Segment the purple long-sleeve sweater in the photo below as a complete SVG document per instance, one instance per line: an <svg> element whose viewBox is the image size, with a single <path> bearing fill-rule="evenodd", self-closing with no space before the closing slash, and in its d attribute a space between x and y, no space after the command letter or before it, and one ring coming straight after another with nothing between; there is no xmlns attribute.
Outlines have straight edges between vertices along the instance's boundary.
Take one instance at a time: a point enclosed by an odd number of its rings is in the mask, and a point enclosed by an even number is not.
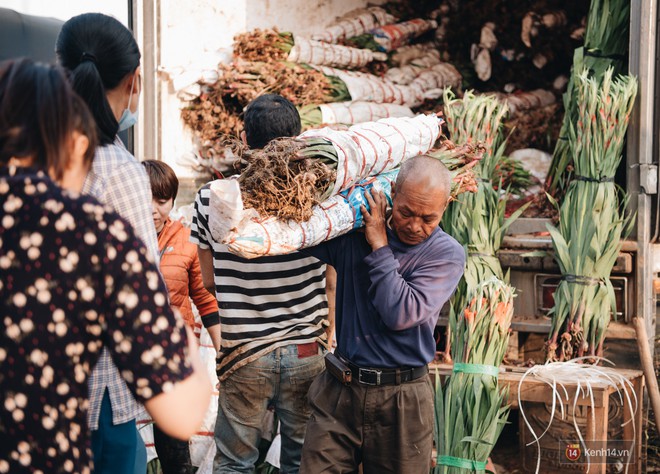
<svg viewBox="0 0 660 474"><path fill-rule="evenodd" d="M402 243L392 230L387 228L388 245L373 252L363 233L353 232L304 251L335 267L337 272L336 315L337 350L357 365L376 368L418 367L427 364L433 359L436 347L433 333L441 308L454 291L464 270L466 252L458 242L438 228L423 243L413 246Z"/></svg>

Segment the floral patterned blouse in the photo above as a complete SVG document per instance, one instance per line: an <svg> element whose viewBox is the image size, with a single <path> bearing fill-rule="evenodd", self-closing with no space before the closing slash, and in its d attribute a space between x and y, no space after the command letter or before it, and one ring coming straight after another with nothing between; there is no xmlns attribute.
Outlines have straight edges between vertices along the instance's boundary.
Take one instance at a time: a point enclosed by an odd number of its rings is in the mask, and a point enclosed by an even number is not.
<svg viewBox="0 0 660 474"><path fill-rule="evenodd" d="M108 347L113 359L136 399L142 402L169 389L193 371L185 360L186 336L182 320L173 316L158 271L128 224L92 198L73 195L62 191L44 174L31 169L0 167L0 319L3 329L0 335L0 473L29 472L41 473L90 472L92 459L85 419L87 407L87 379L103 346Z"/></svg>

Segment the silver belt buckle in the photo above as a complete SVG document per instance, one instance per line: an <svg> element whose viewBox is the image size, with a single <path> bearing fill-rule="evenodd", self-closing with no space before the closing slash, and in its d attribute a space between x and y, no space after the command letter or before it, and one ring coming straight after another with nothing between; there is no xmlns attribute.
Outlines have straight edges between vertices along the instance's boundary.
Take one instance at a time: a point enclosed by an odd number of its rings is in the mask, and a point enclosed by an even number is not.
<svg viewBox="0 0 660 474"><path fill-rule="evenodd" d="M366 385L377 386L381 385L381 375L382 371L377 369L367 369L359 368L358 375L358 381ZM375 383L364 381L362 377L364 374L376 374L376 381Z"/></svg>

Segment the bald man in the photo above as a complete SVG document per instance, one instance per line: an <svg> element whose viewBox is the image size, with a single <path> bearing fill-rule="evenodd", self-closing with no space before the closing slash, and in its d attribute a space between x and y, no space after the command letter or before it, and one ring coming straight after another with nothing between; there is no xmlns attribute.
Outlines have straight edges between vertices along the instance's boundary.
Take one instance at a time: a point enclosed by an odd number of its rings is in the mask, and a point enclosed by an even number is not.
<svg viewBox="0 0 660 474"><path fill-rule="evenodd" d="M331 369L333 360L326 360L327 370L318 376L310 388L309 395L312 412L307 428L300 473L306 474L358 472L358 464L363 463L363 473L429 473L431 464L434 416L434 391L428 373L428 363L433 360L436 348L433 332L441 309L455 289L464 270L465 254L462 246L438 227L450 195L451 174L439 160L426 156L420 156L404 162L392 190L393 204L391 218L386 218L386 197L379 192L367 197L370 211L362 207L365 218L365 232L353 232L306 251L337 269L336 318L337 344L335 366L343 364L342 370Z"/></svg>

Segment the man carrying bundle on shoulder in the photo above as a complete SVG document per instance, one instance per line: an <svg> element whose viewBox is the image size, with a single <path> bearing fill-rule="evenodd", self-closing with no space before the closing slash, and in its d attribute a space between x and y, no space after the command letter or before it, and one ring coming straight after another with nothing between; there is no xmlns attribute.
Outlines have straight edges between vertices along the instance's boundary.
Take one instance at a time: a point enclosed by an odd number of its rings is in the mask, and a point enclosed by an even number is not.
<svg viewBox="0 0 660 474"><path fill-rule="evenodd" d="M370 210L362 206L365 222L364 232L352 232L303 251L333 266L337 272L336 352L326 356L326 371L318 376L310 388L309 397L312 413L307 429L300 472L305 474L353 472L362 464L364 473L428 473L431 467L434 415L434 391L428 373L428 363L433 360L436 348L433 333L441 309L454 291L464 271L465 253L461 245L440 229L439 224L450 196L451 178L449 171L439 160L422 155L404 162L392 190L393 203L391 216L386 218L386 197L380 192L366 195Z"/></svg>
<svg viewBox="0 0 660 474"><path fill-rule="evenodd" d="M217 296L222 332L222 342L217 361L219 384L219 402L215 433L217 449L216 472L252 473L258 458L263 419L270 405L279 419L282 442L280 473L298 473L306 423L311 413L306 399L309 386L324 367L324 348L319 342L328 343L330 337L328 301L334 302L334 295L326 296L326 265L313 257L296 253L288 255L247 260L229 253L226 246L214 241L209 228L210 183L200 189L196 198L191 229L191 241L197 244L204 286ZM301 128L300 116L291 102L275 93L257 97L246 109L244 139L251 148L262 148L272 139L299 135Z"/></svg>

